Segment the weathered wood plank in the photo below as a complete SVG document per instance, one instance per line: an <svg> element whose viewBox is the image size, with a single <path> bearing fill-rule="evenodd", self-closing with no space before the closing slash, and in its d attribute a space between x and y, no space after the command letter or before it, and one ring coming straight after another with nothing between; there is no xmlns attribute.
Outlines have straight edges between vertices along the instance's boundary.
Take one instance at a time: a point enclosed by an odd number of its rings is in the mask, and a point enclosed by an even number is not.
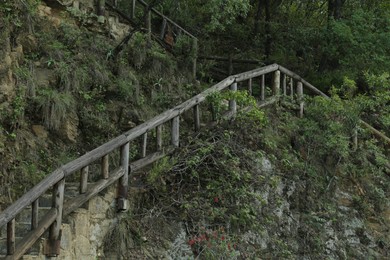
<svg viewBox="0 0 390 260"><path fill-rule="evenodd" d="M287 94L287 78L286 74L283 74L282 80L283 94L285 97Z"/></svg>
<svg viewBox="0 0 390 260"><path fill-rule="evenodd" d="M127 136L123 134L98 147L93 150L74 160L66 164L61 168L65 171L65 176L68 176L88 165L97 160L99 160L105 155L111 152L121 146L127 142ZM142 133L135 137L137 137L144 133Z"/></svg>
<svg viewBox="0 0 390 260"><path fill-rule="evenodd" d="M229 99L229 109L234 115L237 111L237 103L235 99L231 99L230 101ZM230 91L235 92L237 91L237 84L236 82L234 83L230 86Z"/></svg>
<svg viewBox="0 0 390 260"><path fill-rule="evenodd" d="M7 255L13 255L15 252L15 219L12 219L11 221L7 223Z"/></svg>
<svg viewBox="0 0 390 260"><path fill-rule="evenodd" d="M178 116L172 119L171 132L171 142L174 147L179 147L180 131L180 117Z"/></svg>
<svg viewBox="0 0 390 260"><path fill-rule="evenodd" d="M370 131L373 134L380 139L381 139L388 145L390 145L390 138L388 137L384 134L367 123L365 121L361 120L360 121L361 125Z"/></svg>
<svg viewBox="0 0 390 260"><path fill-rule="evenodd" d="M106 155L102 157L101 166L101 168L102 178L107 179L109 176L109 156L107 153Z"/></svg>
<svg viewBox="0 0 390 260"><path fill-rule="evenodd" d="M190 37L192 38L196 38L195 36L190 33L182 27L176 23L172 20L165 16L154 8L151 8L151 11L162 18L167 20L167 21L181 30ZM145 7L149 6L148 5L147 3L142 0L137 0L139 3Z"/></svg>
<svg viewBox="0 0 390 260"><path fill-rule="evenodd" d="M257 65L262 64L262 62L258 60L242 59L233 59L233 58L231 59L232 63L238 63L249 64L253 64ZM199 59L206 60L222 61L227 62L229 61L229 58L214 56L199 56Z"/></svg>
<svg viewBox="0 0 390 260"><path fill-rule="evenodd" d="M164 148L164 151L160 151L150 154L144 158L143 158L131 163L130 166L131 172L135 172L152 163L162 158L171 153L175 150L175 147L171 146Z"/></svg>
<svg viewBox="0 0 390 260"><path fill-rule="evenodd" d="M294 81L292 77L291 76L289 85L290 87L290 96L292 100L294 97Z"/></svg>
<svg viewBox="0 0 390 260"><path fill-rule="evenodd" d="M38 226L38 221L39 205L39 198L32 203L31 224L31 230L36 229Z"/></svg>
<svg viewBox="0 0 390 260"><path fill-rule="evenodd" d="M128 142L122 146L120 152L120 164L123 169L124 169L124 173L122 177L120 179L118 183L118 190L117 195L118 193L117 206L118 210L127 210L127 196L128 190L129 160L129 142Z"/></svg>
<svg viewBox="0 0 390 260"><path fill-rule="evenodd" d="M86 192L88 183L89 167L90 166L86 166L81 169L80 178L80 186L79 190L80 194L82 194Z"/></svg>
<svg viewBox="0 0 390 260"><path fill-rule="evenodd" d="M326 97L328 97L328 96L318 89L316 88L301 77L297 74L287 69L282 66L278 65L279 69L282 73L284 73L290 77L293 78L298 81L302 82L304 86L311 90L313 92L319 95Z"/></svg>
<svg viewBox="0 0 390 260"><path fill-rule="evenodd" d="M160 125L156 127L156 147L157 151L161 151L163 146L163 138L162 134L163 128L162 130L163 126L164 125Z"/></svg>
<svg viewBox="0 0 390 260"><path fill-rule="evenodd" d="M59 244L62 221L63 207L64 198L65 182L65 178L64 178L54 185L53 190L53 197L52 208L56 209L57 213L54 221L51 225L49 229L49 237L47 241L46 247L47 247L46 251L46 255L51 257L52 256L57 256L59 253Z"/></svg>
<svg viewBox="0 0 390 260"><path fill-rule="evenodd" d="M143 135L142 144L141 156L142 158L146 157L147 151L147 145L148 133L144 133Z"/></svg>
<svg viewBox="0 0 390 260"><path fill-rule="evenodd" d="M273 64L271 65L270 65L256 69L238 74L234 75L233 76L237 82L248 80L249 78L253 78L266 74L273 72L279 69L277 64Z"/></svg>
<svg viewBox="0 0 390 260"><path fill-rule="evenodd" d="M145 17L145 26L147 34L147 38L150 43L151 40L151 33L152 35L151 26L151 11L149 7L150 6L146 6L144 7Z"/></svg>
<svg viewBox="0 0 390 260"><path fill-rule="evenodd" d="M278 69L276 72L275 70L273 77L273 81L272 94L277 97L280 95L280 72Z"/></svg>
<svg viewBox="0 0 390 260"><path fill-rule="evenodd" d="M132 0L131 16L132 19L136 18L135 17L136 1L136 0Z"/></svg>
<svg viewBox="0 0 390 260"><path fill-rule="evenodd" d="M95 196L100 192L110 186L121 177L122 177L125 172L123 168L119 166L119 168L115 170L111 173L107 179L102 179L95 183L92 183L89 188L85 193L71 199L67 201L64 205L64 216L68 215L75 210L80 207L85 203Z"/></svg>
<svg viewBox="0 0 390 260"><path fill-rule="evenodd" d="M62 167L55 171L45 178L24 195L3 211L0 215L0 226L4 226L10 221L26 207L30 205L51 187L60 180L64 177L64 172Z"/></svg>
<svg viewBox="0 0 390 260"><path fill-rule="evenodd" d="M165 36L166 28L167 24L167 20L165 19L163 19L162 26L161 25L160 39L163 40Z"/></svg>
<svg viewBox="0 0 390 260"><path fill-rule="evenodd" d="M265 75L263 75L265 74L261 75L261 84L260 88L262 89L260 89L261 95L260 93L261 97L261 100L265 100Z"/></svg>
<svg viewBox="0 0 390 260"><path fill-rule="evenodd" d="M50 226L55 220L57 216L57 209L53 208L46 213L39 223L36 229L32 230L25 235L17 244L15 250L15 254L13 255L8 256L4 259L8 260L11 260L20 259L34 244L43 234Z"/></svg>
<svg viewBox="0 0 390 260"><path fill-rule="evenodd" d="M304 101L303 90L303 86L302 82L299 81L297 84L297 101L299 105L299 117L301 118L303 117L304 109Z"/></svg>
<svg viewBox="0 0 390 260"><path fill-rule="evenodd" d="M200 130L200 112L199 105L195 105L193 108L194 118L194 129L196 132Z"/></svg>
<svg viewBox="0 0 390 260"><path fill-rule="evenodd" d="M252 95L253 94L253 90L252 83L253 85L253 80L254 79L250 78L248 80L248 91L249 95Z"/></svg>

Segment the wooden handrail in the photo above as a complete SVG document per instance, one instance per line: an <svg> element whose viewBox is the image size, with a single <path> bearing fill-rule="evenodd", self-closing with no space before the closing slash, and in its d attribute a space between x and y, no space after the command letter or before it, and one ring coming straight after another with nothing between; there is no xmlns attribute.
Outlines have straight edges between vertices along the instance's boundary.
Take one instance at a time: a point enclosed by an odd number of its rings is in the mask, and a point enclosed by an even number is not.
<svg viewBox="0 0 390 260"><path fill-rule="evenodd" d="M126 209L126 204L123 200L127 193L128 173L140 169L161 158L179 146L179 137L180 133L179 126L181 114L189 110L193 110L195 130L200 129L199 106L212 93L222 91L229 88L234 92L237 88L237 82L248 81L248 88L252 90L253 78L260 77L260 82L262 106L278 103L281 84L283 88L283 94L286 95L286 75L290 78L291 90L293 85L293 79L297 80L300 111L303 112L303 87L319 95L329 98L326 94L316 88L298 75L277 64L273 64L261 68L230 76L190 99L175 107L166 111L159 115L111 140L93 150L55 170L0 214L0 227L7 225L9 229L10 259L17 258L23 255L34 242L50 227L50 242L54 245L58 237L62 216L70 213L116 181L120 182L118 194L122 200L120 209ZM14 231L13 224L16 217L23 209L34 204L37 212L37 200L53 186L58 188L53 191L56 198L53 202L52 209L44 215L39 223L36 217L32 221L33 228L14 249ZM80 194L73 199L64 203L62 198L64 194L65 177L74 174L82 169L81 179ZM141 159L135 162L128 162L129 142L143 136L143 146ZM87 186L87 167L92 163L101 160L102 174L102 179L91 185ZM120 168L108 173L108 154L119 148L121 152ZM162 125L172 120L171 137L171 147L162 147ZM157 152L147 155L147 140L146 133L156 129L156 144ZM269 99L265 100L265 75L274 72L272 90L274 96ZM382 138L386 143L390 144L389 138L365 122L361 120L362 124L376 136ZM233 114L237 111L237 106L234 100L230 100L230 109L228 113ZM56 249L52 248L52 254L56 254ZM281 72L283 77L281 82Z"/></svg>
<svg viewBox="0 0 390 260"><path fill-rule="evenodd" d="M150 8L151 11L165 20L172 24L176 27L178 28L184 33L190 37L194 39L196 39L197 38L182 27L169 18L164 15L160 12L158 11L154 8ZM138 2L144 6L144 7L148 7L149 5L145 2L142 0L135 0Z"/></svg>

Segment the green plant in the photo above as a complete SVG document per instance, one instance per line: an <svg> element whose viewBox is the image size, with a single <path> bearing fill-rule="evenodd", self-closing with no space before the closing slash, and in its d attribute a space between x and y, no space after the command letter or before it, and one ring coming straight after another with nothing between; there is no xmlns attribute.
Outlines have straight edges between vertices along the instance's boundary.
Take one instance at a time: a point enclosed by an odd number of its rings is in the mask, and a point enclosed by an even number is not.
<svg viewBox="0 0 390 260"><path fill-rule="evenodd" d="M53 89L41 89L38 93L36 100L38 107L42 114L43 121L46 127L53 130L59 130L61 123L65 120L67 116L71 111L75 109L74 104L75 106L75 101L72 95L69 93L58 92L57 90Z"/></svg>

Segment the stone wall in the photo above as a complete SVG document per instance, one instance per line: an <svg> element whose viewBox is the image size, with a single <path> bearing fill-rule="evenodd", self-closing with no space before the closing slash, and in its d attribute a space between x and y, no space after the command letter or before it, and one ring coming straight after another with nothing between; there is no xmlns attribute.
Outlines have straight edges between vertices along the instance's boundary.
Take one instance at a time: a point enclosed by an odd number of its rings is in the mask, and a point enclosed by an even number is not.
<svg viewBox="0 0 390 260"><path fill-rule="evenodd" d="M103 249L103 242L106 235L118 222L118 220L121 215L116 212L115 200L116 194L115 184L113 185L102 195L94 198L87 202L85 208L80 208L65 218L62 227L61 248L60 255L55 259L62 259L66 260L81 259L86 260L91 259L95 260L100 257L104 258ZM25 255L22 259L33 260L47 259L43 254L43 240L40 246L40 254L35 256L31 255Z"/></svg>

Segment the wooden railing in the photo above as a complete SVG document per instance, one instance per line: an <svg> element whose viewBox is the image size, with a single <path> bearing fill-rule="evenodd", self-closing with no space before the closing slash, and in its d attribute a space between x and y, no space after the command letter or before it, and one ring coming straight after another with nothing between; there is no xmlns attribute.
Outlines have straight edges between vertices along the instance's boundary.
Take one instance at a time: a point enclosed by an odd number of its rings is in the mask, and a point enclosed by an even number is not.
<svg viewBox="0 0 390 260"><path fill-rule="evenodd" d="M126 200L130 174L161 158L180 145L180 117L187 111L193 110L193 121L195 132L201 128L200 106L211 93L227 90L236 91L238 82L247 82L246 86L249 92L253 94L254 82L258 81L259 92L258 96L266 105L278 102L280 96L291 95L299 104L300 115L303 116L303 90L311 91L315 94L327 97L326 95L296 74L283 67L276 64L272 64L264 67L243 73L230 76L194 97L113 139L95 149L55 170L0 214L0 227L7 226L7 254L6 259L19 259L48 229L49 233L45 251L48 256L55 256L59 254L59 245L61 225L63 217L78 208L90 199L109 186L117 183L117 211L127 210ZM31 207L31 230L16 245L15 236L15 218L25 209ZM66 177L75 176L80 172L80 187L78 196L68 200L64 200L65 181ZM51 189L53 198L51 209L38 220L38 200L44 194ZM129 153L130 143L138 138L142 138L141 159L133 162L129 162ZM96 182L88 184L89 165L97 161L101 164L101 178ZM120 151L119 167L109 171L109 154ZM164 146L162 130L163 124L170 124L170 144ZM272 96L266 100L266 74L273 74L272 80L268 79L272 86ZM148 133L155 131L155 144L153 149L147 149L148 141ZM235 100L229 100L229 114L235 114L238 108ZM385 136L376 130L373 132L376 136L381 137ZM148 155L147 150L155 150ZM367 128L371 130L371 126Z"/></svg>
<svg viewBox="0 0 390 260"><path fill-rule="evenodd" d="M181 26L154 8L148 5L149 4L142 0L131 0L131 9L128 14L121 10L118 10L114 4L107 2L106 3L109 7L115 10L124 18L134 26L137 26L138 23L134 22L136 18L136 12L138 8L141 8L143 23L144 30L147 34L150 40L153 35L157 35L157 37L160 41L164 42L171 47L173 47L175 40L171 30L175 29L177 31L177 35L183 34L192 39L192 73L194 78L196 78L197 64L198 42L197 36L196 37ZM157 17L161 21L160 28L156 31L152 32L152 23L153 17Z"/></svg>

